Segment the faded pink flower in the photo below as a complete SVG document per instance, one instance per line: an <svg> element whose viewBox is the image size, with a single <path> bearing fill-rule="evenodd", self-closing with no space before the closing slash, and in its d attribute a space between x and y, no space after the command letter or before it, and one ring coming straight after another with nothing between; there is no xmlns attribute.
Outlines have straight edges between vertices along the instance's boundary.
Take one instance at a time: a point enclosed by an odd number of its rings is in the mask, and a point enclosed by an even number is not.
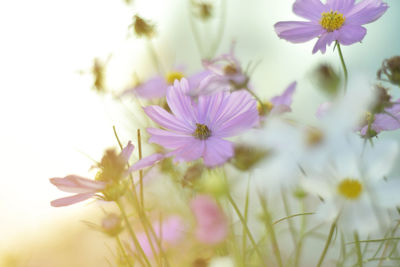
<svg viewBox="0 0 400 267"><path fill-rule="evenodd" d="M218 205L214 199L209 196L205 195L197 195L191 202L191 208L194 215L196 219L196 238L201 242L207 244L217 244L223 241L227 237L228 231L228 222L226 217L222 210Z"/></svg>
<svg viewBox="0 0 400 267"><path fill-rule="evenodd" d="M297 82L293 82L288 86L282 94L271 98L270 102L271 102L273 106L270 112L270 114L279 114L291 111L292 97L297 85Z"/></svg>
<svg viewBox="0 0 400 267"><path fill-rule="evenodd" d="M50 182L58 188L59 190L70 193L76 193L75 195L68 197L57 199L51 202L52 207L59 207L71 205L88 199L96 195L96 193L103 192L114 177L107 179L97 180L93 180L75 175L68 175L62 178L56 177L50 179ZM134 149L134 147L130 141L129 141L128 145L123 149L119 155L119 158L123 164L127 163ZM109 173L114 173L112 172L106 172Z"/></svg>
<svg viewBox="0 0 400 267"><path fill-rule="evenodd" d="M137 238L141 247L146 255L149 257L153 257L152 245L156 253L159 253L159 242L161 241L163 251L169 247L178 245L183 238L186 232L186 226L184 222L180 216L174 215L170 216L160 224L159 220L152 225L157 239L156 241L154 237L150 232L151 242L144 232L137 234ZM130 245L132 252L136 251L134 243L130 241Z"/></svg>

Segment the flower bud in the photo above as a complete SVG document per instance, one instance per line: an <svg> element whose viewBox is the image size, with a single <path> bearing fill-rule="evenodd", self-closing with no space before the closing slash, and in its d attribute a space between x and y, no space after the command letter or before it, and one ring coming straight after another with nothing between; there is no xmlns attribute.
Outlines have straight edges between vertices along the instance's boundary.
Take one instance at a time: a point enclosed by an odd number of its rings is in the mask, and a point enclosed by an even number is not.
<svg viewBox="0 0 400 267"><path fill-rule="evenodd" d="M238 169L242 171L246 171L252 168L263 159L267 156L268 156L268 151L265 150L258 147L257 147L241 144L235 146L235 154L232 160L231 161L234 166Z"/></svg>
<svg viewBox="0 0 400 267"><path fill-rule="evenodd" d="M115 150L116 149L110 149L106 150L98 166L100 168L100 172L96 175L96 180L101 181L110 182L108 181L113 181L115 182L120 180L123 178L126 168L126 163L122 156L118 154Z"/></svg>
<svg viewBox="0 0 400 267"><path fill-rule="evenodd" d="M394 56L394 57L387 59L383 61L381 69L378 70L377 75L378 79L384 79L381 77L386 76L387 80L393 84L399 86L400 86L400 56Z"/></svg>
<svg viewBox="0 0 400 267"><path fill-rule="evenodd" d="M213 5L210 3L209 3L202 1L195 1L194 0L193 5L196 10L195 15L204 21L205 21L211 18L213 14Z"/></svg>
<svg viewBox="0 0 400 267"><path fill-rule="evenodd" d="M316 78L317 86L325 93L331 96L336 96L339 91L340 80L340 76L339 75L330 65L326 64L320 64L316 69L314 72Z"/></svg>
<svg viewBox="0 0 400 267"><path fill-rule="evenodd" d="M371 114L375 114L384 112L385 109L388 108L392 107L393 103L391 101L391 97L388 92L388 89L380 85L376 85L374 88L375 94L375 101L373 105L370 110Z"/></svg>
<svg viewBox="0 0 400 267"><path fill-rule="evenodd" d="M150 23L150 22L145 20L139 16L137 15L135 15L133 24L134 30L137 36L140 37L152 38L155 34L155 25Z"/></svg>
<svg viewBox="0 0 400 267"><path fill-rule="evenodd" d="M204 165L200 163L197 163L197 164L190 166L186 171L183 178L182 182L182 186L185 187L190 187L196 181L201 178L202 174L205 169Z"/></svg>
<svg viewBox="0 0 400 267"><path fill-rule="evenodd" d="M103 218L101 226L104 233L108 234L106 235L114 236L118 235L123 229L122 225L122 221L119 215L118 215L114 213L110 213L104 218Z"/></svg>

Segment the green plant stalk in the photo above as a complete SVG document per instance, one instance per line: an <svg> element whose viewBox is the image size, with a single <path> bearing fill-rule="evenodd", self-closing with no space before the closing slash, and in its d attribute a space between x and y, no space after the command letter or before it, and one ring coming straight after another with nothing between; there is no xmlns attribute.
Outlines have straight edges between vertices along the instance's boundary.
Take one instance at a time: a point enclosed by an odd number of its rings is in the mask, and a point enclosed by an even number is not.
<svg viewBox="0 0 400 267"><path fill-rule="evenodd" d="M130 261L128 255L127 255L125 250L120 239L119 235L117 235L116 238L117 243L119 248L120 248L121 252L123 255L129 267L133 267L133 266Z"/></svg>
<svg viewBox="0 0 400 267"><path fill-rule="evenodd" d="M271 216L267 209L266 200L264 199L259 195L261 205L263 209L264 213L264 214L266 217L266 224L267 232L269 232L272 245L275 257L276 257L277 261L279 267L283 267L283 264L279 247L274 229Z"/></svg>
<svg viewBox="0 0 400 267"><path fill-rule="evenodd" d="M355 247L356 245L357 259L358 267L362 267L363 266L363 262L361 250L358 234L356 231L354 234Z"/></svg>
<svg viewBox="0 0 400 267"><path fill-rule="evenodd" d="M244 227L246 233L249 238L250 242L251 242L254 249L262 262L264 262L263 257L249 229L245 220L238 207L232 198L228 192L227 197L230 203L234 209Z"/></svg>
<svg viewBox="0 0 400 267"><path fill-rule="evenodd" d="M344 93L348 92L347 91L348 81L348 72L344 59L340 44L338 43L340 42L336 41L336 47L337 45L339 55L343 70L344 74Z"/></svg>
<svg viewBox="0 0 400 267"><path fill-rule="evenodd" d="M317 267L320 267L322 264L324 260L333 236L334 231L336 227L336 219L332 224L330 229L328 237L326 241L325 246L318 262Z"/></svg>
<svg viewBox="0 0 400 267"><path fill-rule="evenodd" d="M151 265L149 260L143 250L131 226L125 210L120 200L117 200L116 202L120 210L126 226L131 237L135 245L136 249L138 249L139 252L143 258L146 264L151 267L153 265Z"/></svg>

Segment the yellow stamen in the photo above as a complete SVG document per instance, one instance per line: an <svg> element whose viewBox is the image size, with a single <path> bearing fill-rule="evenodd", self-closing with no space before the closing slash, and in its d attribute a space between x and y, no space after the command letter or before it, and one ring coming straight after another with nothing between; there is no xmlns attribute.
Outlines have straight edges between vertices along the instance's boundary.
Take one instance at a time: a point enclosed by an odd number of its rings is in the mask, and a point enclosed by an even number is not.
<svg viewBox="0 0 400 267"><path fill-rule="evenodd" d="M321 26L329 32L332 32L341 28L344 23L346 19L343 15L342 13L338 13L337 11L332 11L328 12L323 12L321 18L320 22Z"/></svg>
<svg viewBox="0 0 400 267"><path fill-rule="evenodd" d="M196 123L196 129L194 133L193 134L194 137L201 140L204 140L210 137L211 135L211 131L206 125L202 124Z"/></svg>
<svg viewBox="0 0 400 267"><path fill-rule="evenodd" d="M363 185L358 180L350 178L346 178L340 182L337 188L340 195L341 195L348 199L353 200L357 199L361 194L363 190Z"/></svg>
<svg viewBox="0 0 400 267"><path fill-rule="evenodd" d="M224 69L224 73L227 75L233 75L237 73L238 73L238 71L237 67L233 64L229 64L225 66Z"/></svg>
<svg viewBox="0 0 400 267"><path fill-rule="evenodd" d="M173 84L175 80L176 80L180 81L184 76L184 74L180 72L174 71L167 73L166 77L165 78L168 84L171 85Z"/></svg>

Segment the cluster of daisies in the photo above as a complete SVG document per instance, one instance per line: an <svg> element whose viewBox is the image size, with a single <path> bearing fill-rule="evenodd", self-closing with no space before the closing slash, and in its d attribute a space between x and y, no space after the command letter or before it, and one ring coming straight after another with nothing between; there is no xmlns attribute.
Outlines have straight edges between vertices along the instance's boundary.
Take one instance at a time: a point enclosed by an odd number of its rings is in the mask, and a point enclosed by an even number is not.
<svg viewBox="0 0 400 267"><path fill-rule="evenodd" d="M359 266L387 262L399 265L400 253L397 247L396 231L400 224L400 180L394 168L398 159L398 142L379 137L382 132L400 129L400 100L393 100L388 86L400 86L400 58L396 57L384 61L376 81L352 78L347 85L347 70L339 45L350 45L363 39L367 31L362 25L375 21L387 11L388 5L380 0L329 0L323 3L319 0L295 0L292 12L310 21L287 21L275 23L274 29L279 37L296 44L317 38L313 51L325 53L327 47L334 42L338 48L346 80L337 84L336 97L329 102L322 103L316 111L317 122L311 125L290 117L292 98L298 83L293 82L279 95L267 100L259 98L248 72L244 71L232 48L228 53L202 62L203 70L188 76L180 67L163 75L157 75L123 92L120 97L140 98L148 103L143 109L145 115L155 123L146 129L149 137L146 144L153 152L142 158L142 142L138 140L139 160L133 163L130 159L135 147L130 140L124 148L116 134L121 150L109 149L94 167L97 171L94 179L71 175L49 180L59 189L74 195L52 201L51 205L57 207L66 206L92 198L99 199L112 210L104 217L99 229L117 240L117 266L332 266Z"/></svg>

